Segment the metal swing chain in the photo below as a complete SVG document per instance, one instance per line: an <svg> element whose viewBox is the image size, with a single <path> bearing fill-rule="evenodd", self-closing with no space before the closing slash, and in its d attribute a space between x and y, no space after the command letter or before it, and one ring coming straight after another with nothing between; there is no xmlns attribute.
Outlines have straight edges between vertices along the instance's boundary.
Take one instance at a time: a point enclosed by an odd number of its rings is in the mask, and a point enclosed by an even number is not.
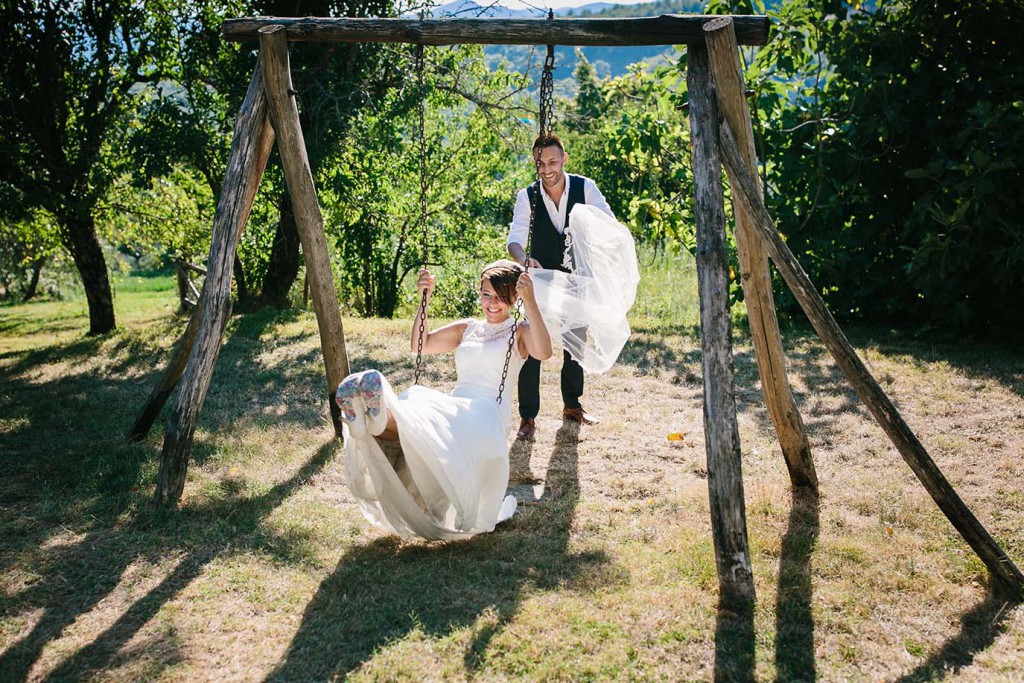
<svg viewBox="0 0 1024 683"><path fill-rule="evenodd" d="M417 75L418 93L418 137L419 143L420 199L420 222L422 229L422 261L424 268L428 262L427 199L425 119L424 52L423 44L417 44L415 52L415 67ZM414 376L414 384L419 384L422 367L423 344L424 340L428 300L427 289L424 288L418 313L419 321L416 362Z"/></svg>
<svg viewBox="0 0 1024 683"><path fill-rule="evenodd" d="M548 45L546 57L539 90L539 134L542 139L551 135L551 124L553 116L553 73L555 65L554 45ZM502 403L502 398L521 314L522 300L518 299L512 314L513 325L511 329L497 400L498 404ZM525 269L529 269L529 262L532 257L532 238L539 198L541 192L540 159L534 158L536 175L535 188L532 198L526 248L527 263ZM549 19L553 19L553 14L549 9Z"/></svg>
<svg viewBox="0 0 1024 683"><path fill-rule="evenodd" d="M555 64L555 56L554 45L548 45L544 68L540 86L539 125L541 136L546 137L551 134L553 117L553 72Z"/></svg>

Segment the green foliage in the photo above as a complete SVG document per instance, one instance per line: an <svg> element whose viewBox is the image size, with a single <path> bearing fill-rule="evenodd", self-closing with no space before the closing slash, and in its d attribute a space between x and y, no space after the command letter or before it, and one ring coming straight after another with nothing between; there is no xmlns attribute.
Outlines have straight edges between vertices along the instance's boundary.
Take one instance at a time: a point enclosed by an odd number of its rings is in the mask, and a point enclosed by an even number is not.
<svg viewBox="0 0 1024 683"><path fill-rule="evenodd" d="M0 217L17 222L42 209L55 218L63 245L73 258L83 284L90 309L90 333L103 334L116 327L106 261L95 231L94 210L115 177L116 158L126 150L110 143L117 129L137 104L140 84L157 82L175 68L174 33L180 21L185 22L192 2L172 3L163 0L93 3L61 3L24 0L0 5L0 101L10 104L0 109Z"/></svg>
<svg viewBox="0 0 1024 683"><path fill-rule="evenodd" d="M569 129L566 137L570 170L594 178L619 218L629 225L638 241L662 247L693 249L694 233L690 203L684 199L693 195L688 124L680 106L682 99L675 87L679 79L678 68L665 68L649 73L636 68L628 76L596 82L586 61L582 59L576 73L581 83L575 102L570 104Z"/></svg>
<svg viewBox="0 0 1024 683"><path fill-rule="evenodd" d="M300 4L281 0L226 0L215 3L204 3L191 20L183 24L178 34L179 67L171 78L143 91L144 103L126 135L126 145L135 152L136 182L146 188L151 177L166 176L177 167L189 168L205 180L215 201L220 194L235 117L256 63L251 48L220 39L220 26L226 17L262 15L291 16L299 12L304 16L389 16L395 12L390 0L320 0ZM346 137L351 113L371 101L379 92L400 83L404 77L398 70L378 68L385 48L372 44L299 43L292 46L289 59L308 156L314 175L324 165L332 165ZM277 155L272 156L237 251L242 275L238 294L250 304L270 271L277 275L283 270L271 261L278 255L271 248L276 239L298 240L293 227L280 222L280 207L289 201Z"/></svg>
<svg viewBox="0 0 1024 683"><path fill-rule="evenodd" d="M38 291L43 269L50 271L67 271L67 264L60 246L59 229L52 216L38 208L20 221L0 221L0 300L24 301L33 298ZM49 278L44 287L48 294L60 295L59 278Z"/></svg>
<svg viewBox="0 0 1024 683"><path fill-rule="evenodd" d="M674 64L647 71L640 65L633 66L628 75L617 78L597 80L589 63L581 56L575 75L579 83L575 100L562 103L567 128L566 143L570 150L569 169L593 178L602 190L619 219L629 226L641 247L677 255L683 251L695 254L695 221L692 211L694 193L689 123L685 103L686 58L684 53ZM729 287L732 301L742 300L742 290L735 278ZM736 257L734 246L729 257L735 267Z"/></svg>
<svg viewBox="0 0 1024 683"><path fill-rule="evenodd" d="M980 333L1020 328L1024 315L1009 297L1024 283L1024 206L1020 192L1024 146L1019 93L1024 82L1024 56L1019 36L1024 34L1024 10L1018 2L923 0L912 2L880 2L875 12L846 12L835 3L787 1L774 13L773 41L752 61L751 72L770 75L756 80L765 154L771 207L798 258L822 290L831 308L840 315L909 321L955 330L972 329Z"/></svg>
<svg viewBox="0 0 1024 683"><path fill-rule="evenodd" d="M504 254L504 235L518 185L516 173L529 143L516 108L507 109L508 91L519 86L519 76L500 70L488 71L478 46L427 50L424 113L428 262L440 262L453 276L442 277L442 289L434 299L438 306L450 306L440 315L465 315L474 303L478 265ZM341 297L360 314L391 317L401 305L403 279L422 263L424 240L420 215L419 88L389 89L372 107L361 109L355 116L336 162L323 169L320 186L329 211L327 230L341 261ZM405 48L393 51L390 68L412 69L412 54Z"/></svg>
<svg viewBox="0 0 1024 683"><path fill-rule="evenodd" d="M135 84L153 81L173 67L172 37L176 16L169 2L152 1L105 3L101 8L83 7L78 3L5 2L2 16L5 28L0 48L4 78L0 80L0 100L18 105L2 108L0 115L0 157L4 157L0 182L22 201L0 208L7 216L43 207L57 216L68 211L68 204L83 203L90 206L103 194L112 177L103 154L105 141L126 111L130 111L136 98Z"/></svg>
<svg viewBox="0 0 1024 683"><path fill-rule="evenodd" d="M204 260L210 248L210 225L213 213L213 200L209 187L193 171L177 165L160 177L152 179L148 187L138 188L133 183L138 183L138 176L124 176L113 184L105 201L98 206L97 225L99 234L110 243L121 246L130 252L195 262Z"/></svg>

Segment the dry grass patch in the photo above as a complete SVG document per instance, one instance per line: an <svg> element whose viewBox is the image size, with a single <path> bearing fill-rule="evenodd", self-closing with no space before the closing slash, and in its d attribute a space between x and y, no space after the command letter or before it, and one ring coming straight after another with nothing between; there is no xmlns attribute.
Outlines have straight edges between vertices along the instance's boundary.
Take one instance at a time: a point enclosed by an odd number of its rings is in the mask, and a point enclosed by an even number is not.
<svg viewBox="0 0 1024 683"><path fill-rule="evenodd" d="M742 338L736 343L737 392L749 534L758 600L753 614L720 614L708 508L699 344L687 323L672 326L658 319L680 301L676 291L641 305L623 361L607 375L588 379L584 404L604 421L581 429L561 423L557 361L545 365L536 440L511 446L512 484L533 484L546 493L495 532L461 543L402 543L366 525L345 487L340 448L328 427L315 321L309 312L261 313L233 318L196 436L185 496L177 512L149 507L161 442L161 424L143 444L125 445L122 437L155 381L183 320L146 308L108 338L82 339L82 319L57 308L0 310L0 422L0 679L205 680L624 680L704 680L752 675L759 680L1020 680L1024 635L1023 611L988 592L985 569L946 521L812 338L786 334L794 388L809 431L822 489L819 501L794 498L758 389L751 348ZM992 347L942 346L877 334L852 339L966 502L1018 564L1024 563L1024 444L1024 376L1019 352ZM404 321L345 320L352 368L381 367L401 389L413 378ZM451 358L430 358L424 383L443 389L454 382Z"/></svg>

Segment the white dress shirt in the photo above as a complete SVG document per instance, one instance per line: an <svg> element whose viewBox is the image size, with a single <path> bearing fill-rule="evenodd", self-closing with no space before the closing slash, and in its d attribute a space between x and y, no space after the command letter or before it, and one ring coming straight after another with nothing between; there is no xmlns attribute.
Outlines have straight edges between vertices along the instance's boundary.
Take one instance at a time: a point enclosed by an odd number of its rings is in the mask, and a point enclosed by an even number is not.
<svg viewBox="0 0 1024 683"><path fill-rule="evenodd" d="M510 227L507 244L515 243L525 247L528 239L531 204L527 189L523 188L518 192L512 221ZM568 205L569 185L569 175L563 171L565 182L565 187L557 205L544 188L541 194L545 207L552 222L559 234L563 233L566 222L566 214ZM592 179L583 177L584 185L584 203L595 207L614 219L614 215L605 198Z"/></svg>

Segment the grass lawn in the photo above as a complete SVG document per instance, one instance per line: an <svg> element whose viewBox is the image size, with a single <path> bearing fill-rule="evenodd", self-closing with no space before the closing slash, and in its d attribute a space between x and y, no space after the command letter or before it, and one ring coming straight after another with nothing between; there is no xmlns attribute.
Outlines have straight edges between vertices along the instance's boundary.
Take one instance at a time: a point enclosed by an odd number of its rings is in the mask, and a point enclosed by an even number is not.
<svg viewBox="0 0 1024 683"><path fill-rule="evenodd" d="M702 387L693 262L687 259L647 267L630 344L609 374L588 378L584 404L605 420L581 431L561 422L556 359L545 364L537 439L511 446L512 484L542 487L546 494L492 533L455 543L404 543L367 525L345 487L341 448L329 428L315 318L306 311L264 312L233 317L197 430L184 498L177 511L150 506L167 411L145 443L126 445L123 438L153 386L186 319L176 316L172 278L117 283L118 332L90 339L84 301L32 303L0 310L0 681L85 679L92 680L629 680L1024 681L1024 610L991 592L984 567L936 507L810 333L798 328L784 333L794 389L809 432L823 495L818 502L791 498L785 466L761 401L750 341L737 336L735 354L747 517L757 594L754 614L718 613L702 424ZM853 329L849 338L964 500L1019 567L1024 563L1024 352L987 345L937 342L877 330ZM382 368L400 389L411 381L413 360L406 351L408 322L345 318L352 368ZM450 358L430 358L425 383L444 389L455 380Z"/></svg>

